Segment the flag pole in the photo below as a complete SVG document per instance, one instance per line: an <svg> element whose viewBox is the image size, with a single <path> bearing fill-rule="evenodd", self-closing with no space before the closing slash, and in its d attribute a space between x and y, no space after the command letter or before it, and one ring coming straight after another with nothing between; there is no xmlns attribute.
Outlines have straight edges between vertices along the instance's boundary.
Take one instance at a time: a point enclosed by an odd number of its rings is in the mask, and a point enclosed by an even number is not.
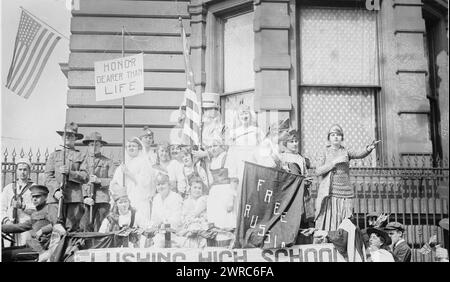
<svg viewBox="0 0 450 282"><path fill-rule="evenodd" d="M60 35L65 39L70 41L68 37L63 34L44 21L33 14L32 13L21 6L20 7L21 9L37 20L41 22L47 26Z"/></svg>
<svg viewBox="0 0 450 282"><path fill-rule="evenodd" d="M193 84L191 89L195 94L198 97L200 105L199 106L200 108L199 113L200 117L199 130L199 136L198 140L199 144L194 144L194 141L191 137L189 142L191 146L194 145L198 145L198 149L200 149L202 145L202 114L202 97L201 90L199 94L197 94L194 77L192 77L192 84ZM188 49L184 47L184 43L185 33L183 25L182 18L179 14L178 16L179 23L181 38L182 36L183 48L183 53L185 53L184 49ZM189 88L189 72L193 72L191 64L188 65L186 59L185 60L185 68L186 78ZM185 56L190 56L190 51L189 49L189 53L185 54ZM180 108L181 110L181 105Z"/></svg>
<svg viewBox="0 0 450 282"><path fill-rule="evenodd" d="M124 165L125 165L125 97L122 97L122 157ZM124 58L125 43L124 36L124 26L122 26L122 58ZM125 187L125 177L124 168L122 171L123 187Z"/></svg>

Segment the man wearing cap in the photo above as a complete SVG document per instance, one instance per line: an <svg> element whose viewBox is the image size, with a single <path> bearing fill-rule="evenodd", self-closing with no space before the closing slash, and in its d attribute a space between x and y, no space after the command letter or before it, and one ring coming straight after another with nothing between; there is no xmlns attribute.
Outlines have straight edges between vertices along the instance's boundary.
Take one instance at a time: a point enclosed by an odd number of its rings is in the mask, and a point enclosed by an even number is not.
<svg viewBox="0 0 450 282"><path fill-rule="evenodd" d="M35 209L34 205L32 204L31 195L29 188L33 184L29 178L30 176L31 164L29 160L25 158L21 158L16 161L15 174L16 179L5 187L2 192L1 210L2 224L17 223L22 223L30 219L30 215ZM18 240L15 245L23 245L30 236L30 232L24 232L15 237Z"/></svg>
<svg viewBox="0 0 450 282"><path fill-rule="evenodd" d="M154 142L154 134L152 130L147 126L143 127L144 134L139 137L142 142L145 155L147 156L149 160L151 165L157 164L156 163L156 151L155 153L156 146Z"/></svg>
<svg viewBox="0 0 450 282"><path fill-rule="evenodd" d="M80 226L81 219L85 211L84 200L82 190L82 184L87 183L89 179L87 171L81 168L81 164L84 158L83 154L79 151L75 149L75 141L83 138L82 134L78 133L78 126L72 122L65 125L65 130L56 132L65 140L66 148L62 150L57 150L50 155L45 166L45 184L49 189L48 205L51 212L58 213L58 201L63 196L63 208L62 212L63 218L62 223L69 232L74 232L81 231ZM66 184L63 183L64 175L66 175Z"/></svg>
<svg viewBox="0 0 450 282"><path fill-rule="evenodd" d="M33 252L43 253L48 246L50 240L50 236L53 229L53 225L57 222L56 214L50 211L49 207L46 202L49 191L47 187L43 185L33 185L29 188L31 195L33 204L36 210L31 215L30 219L22 223L14 224L2 224L2 233L20 233L30 231L31 238L27 240L25 246L8 248L2 249L2 258L6 261L14 260L14 256L18 253Z"/></svg>
<svg viewBox="0 0 450 282"><path fill-rule="evenodd" d="M392 242L391 246L393 255L396 262L411 262L411 249L403 238L404 228L402 224L398 222L391 222L386 225L385 229L388 233L389 237L390 237Z"/></svg>
<svg viewBox="0 0 450 282"><path fill-rule="evenodd" d="M103 140L101 134L97 132L92 132L83 140L83 144L87 145L88 147L86 155L81 165L81 169L87 171L89 174L89 181L87 184L83 184L83 201L86 205L87 210L85 212L81 221L81 229L84 231L96 232L98 231L103 220L107 215L110 209L109 185L112 177L113 177L115 168L112 161L101 153L102 146L107 144L107 142Z"/></svg>

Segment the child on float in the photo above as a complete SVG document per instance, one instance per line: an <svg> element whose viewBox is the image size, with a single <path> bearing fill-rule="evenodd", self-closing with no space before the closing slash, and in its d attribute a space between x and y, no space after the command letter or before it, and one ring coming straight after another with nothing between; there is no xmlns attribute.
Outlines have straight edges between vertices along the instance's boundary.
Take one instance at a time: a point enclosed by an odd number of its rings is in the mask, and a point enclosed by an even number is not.
<svg viewBox="0 0 450 282"><path fill-rule="evenodd" d="M150 228L158 230L153 238L154 247L161 248L165 246L165 236L166 232L171 232L172 246L174 247L179 245L177 233L181 226L182 197L177 193L172 191L170 187L168 175L160 173L156 177L156 185L157 193L154 198L153 203L150 224Z"/></svg>
<svg viewBox="0 0 450 282"><path fill-rule="evenodd" d="M214 145L208 147L208 152L210 156L209 170L210 187L207 204L207 217L209 223L213 223L216 227L230 229L235 228L236 220L236 216L234 210L236 192L230 182L230 179L228 175L228 169L225 165L227 156L227 146L224 145L222 139L215 140Z"/></svg>
<svg viewBox="0 0 450 282"><path fill-rule="evenodd" d="M195 162L190 147L186 147L182 148L180 153L182 162L183 162L183 167L181 173L182 174L180 178L184 183L184 189L180 191L180 188L178 191L185 199L190 193L190 179L195 176L200 178L207 190L206 193L210 189L207 189L209 187L207 174L206 169L202 166L203 162L201 162L196 158ZM183 185L177 185L179 187L183 186Z"/></svg>
<svg viewBox="0 0 450 282"><path fill-rule="evenodd" d="M208 229L206 210L207 206L207 188L200 177L196 175L192 175L189 180L190 192L189 196L183 201L182 214L182 218L183 226L178 234L184 237L184 241L181 247L192 248L202 248L206 246L206 239L200 235L200 232Z"/></svg>

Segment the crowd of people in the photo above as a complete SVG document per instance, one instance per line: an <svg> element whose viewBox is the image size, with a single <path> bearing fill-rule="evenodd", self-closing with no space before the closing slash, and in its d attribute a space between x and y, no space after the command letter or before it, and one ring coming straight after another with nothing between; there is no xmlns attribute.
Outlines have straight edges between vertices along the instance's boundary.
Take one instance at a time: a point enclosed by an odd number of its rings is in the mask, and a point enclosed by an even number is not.
<svg viewBox="0 0 450 282"><path fill-rule="evenodd" d="M83 137L75 123L68 123L63 131L57 131L64 143L63 149L51 153L45 166L45 183L37 186L29 181L31 165L28 159L21 159L16 162L15 181L4 188L2 194L2 233L21 233L16 239L16 245L25 245L34 249L37 244L44 249L48 246L52 230L49 226L57 226L63 232L96 232L107 233L129 228L141 230L140 237L133 244L137 247L164 247L167 240L166 234L171 233L171 247L202 248L208 245L208 240L214 239L216 246L230 247L235 229L242 186L245 160L264 166L281 169L304 176L306 182L312 182L307 170L311 167L309 160L298 153L300 137L297 131L291 129L288 118L270 125L266 133L256 125L256 115L247 105L239 105L236 116L236 127L228 130L220 120L219 95L215 93L203 93L203 113L202 146L162 143L156 144L154 134L150 128L144 126L142 135L129 138L125 145L126 159L118 166L102 154L102 147L107 143L97 131ZM330 128L326 137L329 143L319 163L315 164L315 170L320 180L314 220L301 234L314 237L316 242L330 241L339 246L344 234L346 243L359 234L348 221L352 218L354 196L349 175L349 160L357 158L363 158L369 155L379 141L375 141L358 151L350 150L343 146L344 134L342 127L336 124ZM411 251L403 238L404 227L401 223L393 222L384 227L374 225L363 231L362 244L346 247L348 259L354 259L351 248L363 254L364 260L379 261L411 261ZM78 139L88 147L84 154L74 147Z"/></svg>

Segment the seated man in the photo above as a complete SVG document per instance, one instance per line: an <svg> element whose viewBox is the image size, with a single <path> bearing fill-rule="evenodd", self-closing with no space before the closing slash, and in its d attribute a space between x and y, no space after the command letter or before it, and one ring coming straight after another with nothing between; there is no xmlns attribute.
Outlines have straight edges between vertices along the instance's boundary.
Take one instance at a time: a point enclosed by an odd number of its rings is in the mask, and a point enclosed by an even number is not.
<svg viewBox="0 0 450 282"><path fill-rule="evenodd" d="M22 223L14 224L6 224L2 225L2 233L20 233L30 231L31 235L31 238L27 240L26 245L22 246L2 249L2 257L4 261L14 261L19 253L29 253L36 252L42 255L48 247L50 240L50 236L53 230L53 226L57 221L56 214L50 212L46 202L49 191L47 187L43 185L32 185L29 190L31 191L32 202L36 209L31 215L30 219Z"/></svg>
<svg viewBox="0 0 450 282"><path fill-rule="evenodd" d="M165 236L167 232L172 233L171 237L176 240L175 232L180 228L181 222L182 202L183 202L182 198L178 193L171 191L169 183L169 177L165 174L158 174L156 177L156 185L157 193L155 197L154 197L150 222L151 229L157 229L156 233L153 239L154 246L160 248L165 246Z"/></svg>

